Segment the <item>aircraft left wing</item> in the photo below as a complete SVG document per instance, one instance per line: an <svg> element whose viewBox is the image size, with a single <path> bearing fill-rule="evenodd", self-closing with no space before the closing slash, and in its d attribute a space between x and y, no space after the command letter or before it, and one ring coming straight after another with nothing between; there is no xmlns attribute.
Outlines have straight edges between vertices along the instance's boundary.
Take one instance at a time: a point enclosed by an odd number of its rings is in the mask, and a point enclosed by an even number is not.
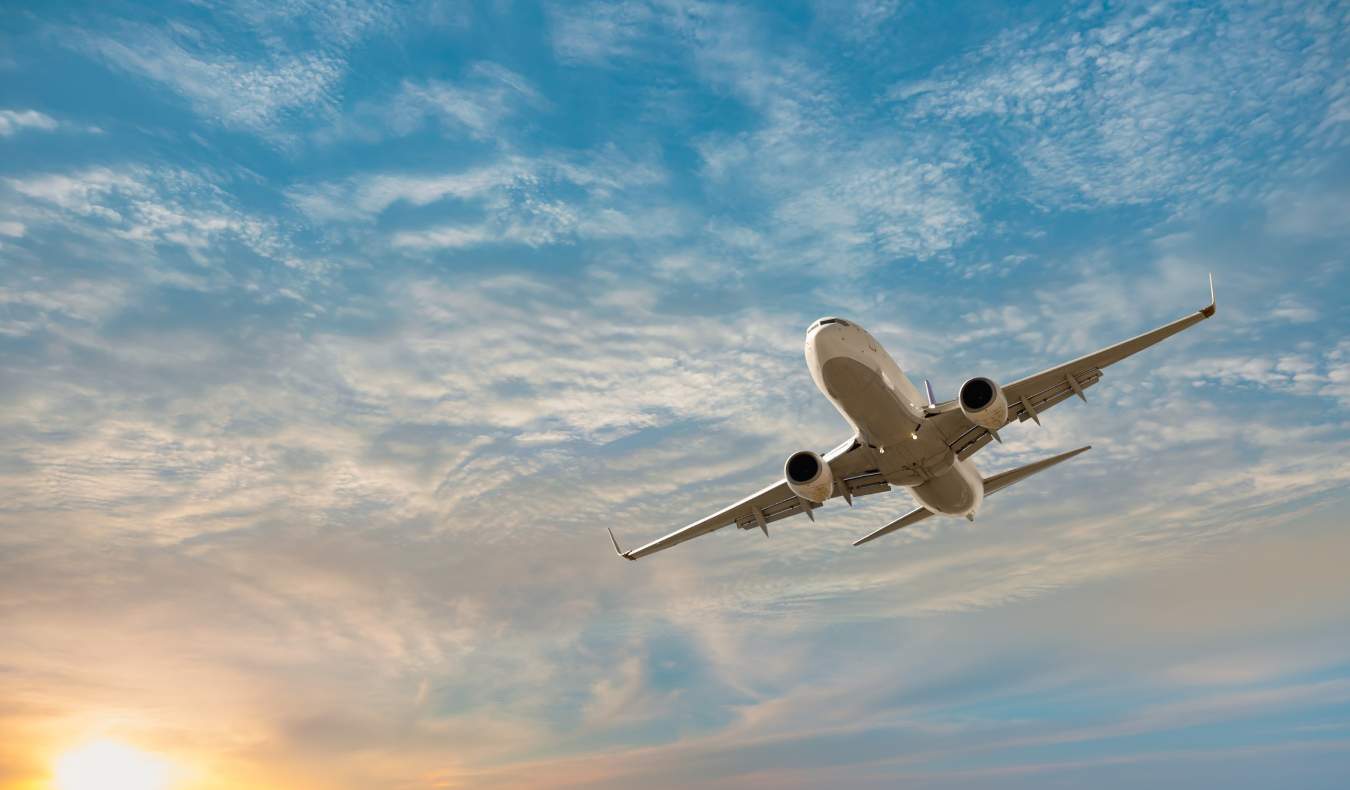
<svg viewBox="0 0 1350 790"><path fill-rule="evenodd" d="M768 536L767 524L803 512L813 519L812 510L819 506L795 495L783 479L721 510L636 549L623 552L610 529L610 536L616 552L625 559L634 560L676 545L732 524L742 529L760 529ZM842 497L851 503L852 498L890 490L890 486L876 467L872 451L854 440L849 440L822 456L836 480L831 498Z"/></svg>
<svg viewBox="0 0 1350 790"><path fill-rule="evenodd" d="M1101 380L1103 369L1182 331L1214 315L1216 311L1212 274L1209 281L1211 300L1206 307L1153 330L1060 365L1018 380L1002 387L1008 406L1007 424L1017 421L1033 420L1039 424L1039 413L1075 395L1086 401L1083 391ZM965 416L957 402L953 400L934 407L934 416L943 435L949 437L949 445L960 459L968 458L995 437L992 431L972 424Z"/></svg>

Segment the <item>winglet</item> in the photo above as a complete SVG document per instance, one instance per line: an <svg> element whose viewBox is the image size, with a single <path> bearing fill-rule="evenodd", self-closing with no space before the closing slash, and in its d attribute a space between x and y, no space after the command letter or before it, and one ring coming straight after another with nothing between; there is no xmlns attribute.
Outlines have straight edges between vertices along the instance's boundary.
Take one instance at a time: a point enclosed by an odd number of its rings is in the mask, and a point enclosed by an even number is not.
<svg viewBox="0 0 1350 790"><path fill-rule="evenodd" d="M619 556L631 561L635 559L627 553L624 552L620 547L611 529L607 527L607 532L608 532L616 552Z"/></svg>
<svg viewBox="0 0 1350 790"><path fill-rule="evenodd" d="M1212 272L1209 275L1209 284L1211 296L1211 301L1206 307L1201 309L1199 312L1207 318L1213 316L1216 311L1216 300Z"/></svg>
<svg viewBox="0 0 1350 790"><path fill-rule="evenodd" d="M936 406L933 390L929 380L925 379L924 384L927 400L928 401L927 405L930 409Z"/></svg>

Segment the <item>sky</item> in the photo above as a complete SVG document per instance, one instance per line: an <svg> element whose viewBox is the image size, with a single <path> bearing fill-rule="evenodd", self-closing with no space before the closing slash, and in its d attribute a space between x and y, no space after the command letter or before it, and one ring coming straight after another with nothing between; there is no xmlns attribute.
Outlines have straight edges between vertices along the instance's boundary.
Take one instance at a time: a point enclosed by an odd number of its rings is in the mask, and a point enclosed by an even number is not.
<svg viewBox="0 0 1350 790"><path fill-rule="evenodd" d="M1350 772L1350 123L1350 8L1341 2L1039 3L831 0L768 3L242 0L216 3L10 3L0 21L0 788L48 788L59 756L90 742L122 744L163 761L176 788L746 788L1343 787ZM1203 307L1211 271L1218 289L1218 317L1108 370L1101 384L975 456L984 475L1089 443L1094 450L989 500L974 523L938 518L856 549L850 542L913 506L902 491L774 524L769 535L726 529L632 564L615 558L605 527L632 548L775 481L792 451L834 447L848 430L804 368L803 331L818 316L841 315L866 325L915 380L931 379L941 400L974 374L1008 382Z"/></svg>

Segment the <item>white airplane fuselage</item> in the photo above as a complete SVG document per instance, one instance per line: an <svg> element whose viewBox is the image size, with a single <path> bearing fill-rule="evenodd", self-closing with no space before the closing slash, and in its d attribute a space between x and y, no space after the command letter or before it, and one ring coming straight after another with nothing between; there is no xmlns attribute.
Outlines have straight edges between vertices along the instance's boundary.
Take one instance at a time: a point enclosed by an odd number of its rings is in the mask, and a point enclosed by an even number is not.
<svg viewBox="0 0 1350 790"><path fill-rule="evenodd" d="M958 459L934 426L925 426L925 398L876 339L855 323L827 317L814 323L806 334L805 355L809 371L818 388L835 406L854 431L858 441L873 449L878 468L890 484L908 487L921 505L938 514L973 517L983 501L984 481L971 461Z"/></svg>

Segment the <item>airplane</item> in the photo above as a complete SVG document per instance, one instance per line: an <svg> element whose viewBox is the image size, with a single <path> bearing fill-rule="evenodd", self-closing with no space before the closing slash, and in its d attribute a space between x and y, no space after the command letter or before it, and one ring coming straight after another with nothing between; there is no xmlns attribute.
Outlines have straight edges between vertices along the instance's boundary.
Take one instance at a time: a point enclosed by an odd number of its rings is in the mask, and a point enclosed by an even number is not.
<svg viewBox="0 0 1350 790"><path fill-rule="evenodd" d="M814 511L832 498L843 498L851 508L854 498L885 492L897 486L907 488L920 506L853 542L855 547L937 515L974 519L985 497L1089 450L1089 445L984 478L969 459L991 441L1003 442L999 432L1013 422L1040 421L1041 413L1074 395L1086 402L1084 391L1101 381L1103 369L1215 315L1214 279L1209 275L1210 301L1204 308L1138 336L1002 386L984 375L963 382L955 399L936 404L929 381L923 396L874 336L854 322L834 317L818 319L808 329L805 340L806 363L815 384L851 426L854 436L823 455L809 450L794 452L785 462L783 479L711 515L635 549L625 552L609 529L616 554L633 561L733 524L743 530L759 529L768 537L768 524L803 512L814 522Z"/></svg>

